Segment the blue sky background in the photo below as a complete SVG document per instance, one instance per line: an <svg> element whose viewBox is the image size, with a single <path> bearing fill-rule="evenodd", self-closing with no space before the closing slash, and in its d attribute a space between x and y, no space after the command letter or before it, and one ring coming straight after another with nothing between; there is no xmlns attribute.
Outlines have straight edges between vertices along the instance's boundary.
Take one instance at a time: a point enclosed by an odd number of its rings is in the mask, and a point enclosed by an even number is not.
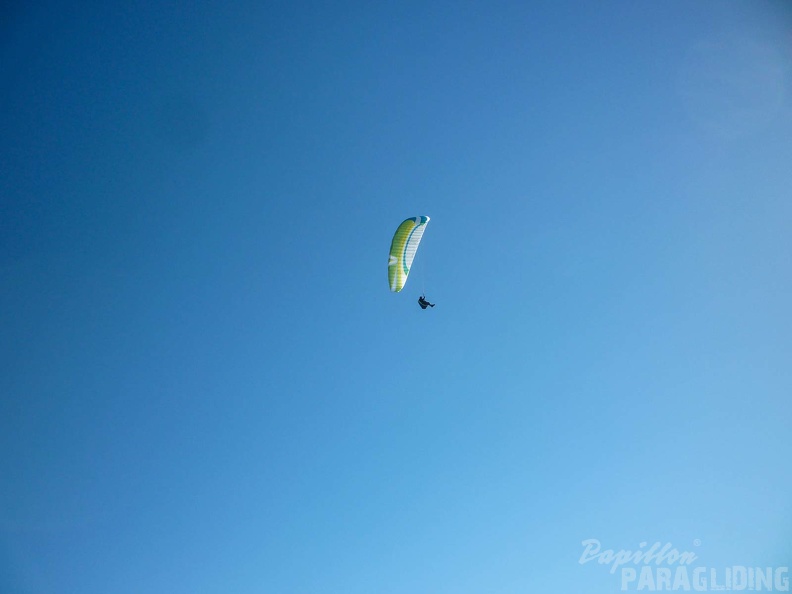
<svg viewBox="0 0 792 594"><path fill-rule="evenodd" d="M603 566L579 563L584 538L617 550L659 541L698 554L697 566L792 566L792 315L792 9L787 2L660 2L119 3L12 2L0 16L0 589L16 593L427 593L616 592L621 582ZM407 287L399 295L388 292L386 263L391 234L404 218L422 214L432 216ZM422 312L414 302L423 288L438 307Z"/></svg>

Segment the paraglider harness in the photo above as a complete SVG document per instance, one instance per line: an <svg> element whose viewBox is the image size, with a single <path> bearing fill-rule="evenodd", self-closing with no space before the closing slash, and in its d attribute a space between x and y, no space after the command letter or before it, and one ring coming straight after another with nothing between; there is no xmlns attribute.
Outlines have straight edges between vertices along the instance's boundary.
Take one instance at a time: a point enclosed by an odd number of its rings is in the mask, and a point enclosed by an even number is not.
<svg viewBox="0 0 792 594"><path fill-rule="evenodd" d="M436 305L431 303L430 303L426 300L424 295L421 295L418 300L418 303L421 308L425 310L428 307L433 307Z"/></svg>

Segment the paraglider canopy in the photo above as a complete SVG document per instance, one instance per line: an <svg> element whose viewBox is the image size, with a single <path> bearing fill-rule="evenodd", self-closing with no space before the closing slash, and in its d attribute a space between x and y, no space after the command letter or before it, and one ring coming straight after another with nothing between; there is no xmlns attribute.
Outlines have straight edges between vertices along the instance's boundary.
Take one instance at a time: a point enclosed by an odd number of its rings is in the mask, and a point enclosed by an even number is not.
<svg viewBox="0 0 792 594"><path fill-rule="evenodd" d="M407 219L400 224L393 237L390 250L388 268L389 285L392 292L400 292L407 281L411 266L426 226L430 220L428 216L415 216Z"/></svg>

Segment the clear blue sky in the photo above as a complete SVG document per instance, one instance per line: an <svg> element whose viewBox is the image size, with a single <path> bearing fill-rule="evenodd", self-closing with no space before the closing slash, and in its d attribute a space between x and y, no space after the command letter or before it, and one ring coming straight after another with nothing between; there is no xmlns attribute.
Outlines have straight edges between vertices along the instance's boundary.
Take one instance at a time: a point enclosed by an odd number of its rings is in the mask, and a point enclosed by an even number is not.
<svg viewBox="0 0 792 594"><path fill-rule="evenodd" d="M618 551L657 541L695 552L704 566L792 565L792 6L785 2L626 2L11 2L0 21L0 591L25 594L430 593L616 592L620 581L603 566L578 563L586 538ZM403 218L431 216L408 286L399 295L388 292L386 264L391 235ZM423 287L436 308L421 311L415 302Z"/></svg>

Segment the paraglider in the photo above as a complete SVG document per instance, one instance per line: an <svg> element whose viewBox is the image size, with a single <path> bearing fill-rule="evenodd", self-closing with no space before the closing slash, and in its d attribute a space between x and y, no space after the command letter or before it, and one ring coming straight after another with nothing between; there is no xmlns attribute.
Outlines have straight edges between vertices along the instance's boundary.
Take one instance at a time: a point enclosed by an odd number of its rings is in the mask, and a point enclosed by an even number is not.
<svg viewBox="0 0 792 594"><path fill-rule="evenodd" d="M431 303L426 300L424 295L421 295L418 300L418 304L422 309L426 309L428 307L433 307L436 305Z"/></svg>
<svg viewBox="0 0 792 594"><path fill-rule="evenodd" d="M407 219L400 224L395 233L392 240L389 255L388 269L389 287L392 292L398 292L403 289L407 281L413 261L427 224L430 220L428 216L415 216ZM422 294L418 301L422 309L435 306L424 299L426 295Z"/></svg>

